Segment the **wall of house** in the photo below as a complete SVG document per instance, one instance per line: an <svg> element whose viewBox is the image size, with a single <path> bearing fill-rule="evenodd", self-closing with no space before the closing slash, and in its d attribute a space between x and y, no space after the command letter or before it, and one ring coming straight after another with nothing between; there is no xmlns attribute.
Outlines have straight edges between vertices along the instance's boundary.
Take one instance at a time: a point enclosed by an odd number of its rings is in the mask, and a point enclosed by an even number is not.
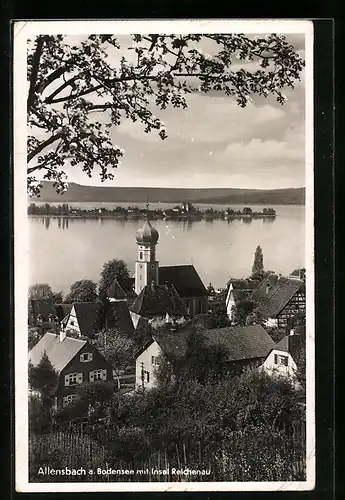
<svg viewBox="0 0 345 500"><path fill-rule="evenodd" d="M206 314L208 311L208 298L207 296L205 296L200 297L183 297L182 301L189 312L190 317L194 317L199 314Z"/></svg>
<svg viewBox="0 0 345 500"><path fill-rule="evenodd" d="M130 310L130 315L133 323L134 329L136 329L140 318L140 315L131 311Z"/></svg>
<svg viewBox="0 0 345 500"><path fill-rule="evenodd" d="M143 387L146 389L150 389L154 387L156 382L155 373L155 365L152 364L152 356L157 357L161 354L161 350L156 341L154 341L148 348L137 357L136 362L136 388ZM142 379L142 369L149 374L149 381L147 381L146 372L144 380L144 386Z"/></svg>
<svg viewBox="0 0 345 500"><path fill-rule="evenodd" d="M80 329L79 325L75 310L75 307L73 306L70 313L65 329L67 331L71 331L77 333L80 337L81 335Z"/></svg>
<svg viewBox="0 0 345 500"><path fill-rule="evenodd" d="M297 366L292 357L290 353L285 352L274 349L267 357L262 365L262 367L267 373L288 376L292 376L297 369ZM283 364L275 364L275 355L279 355L287 357L287 367Z"/></svg>
<svg viewBox="0 0 345 500"><path fill-rule="evenodd" d="M236 304L231 290L228 294L226 300L226 305L227 315L230 320L234 319L233 318L234 312L233 308L236 307Z"/></svg>
<svg viewBox="0 0 345 500"><path fill-rule="evenodd" d="M106 370L106 381L113 381L113 374L112 367L95 348L87 344L86 344L65 367L60 373L58 387L56 393L58 401L58 406L61 407L63 397L71 394L75 394L78 386L74 385L65 386L65 375L72 373L82 373L82 383L79 385L85 384L90 382L90 377L89 375L90 371L101 369ZM92 353L92 361L86 362L80 361L80 356L85 353Z"/></svg>
<svg viewBox="0 0 345 500"><path fill-rule="evenodd" d="M268 327L278 327L278 319L276 318L267 318L264 323L265 326Z"/></svg>

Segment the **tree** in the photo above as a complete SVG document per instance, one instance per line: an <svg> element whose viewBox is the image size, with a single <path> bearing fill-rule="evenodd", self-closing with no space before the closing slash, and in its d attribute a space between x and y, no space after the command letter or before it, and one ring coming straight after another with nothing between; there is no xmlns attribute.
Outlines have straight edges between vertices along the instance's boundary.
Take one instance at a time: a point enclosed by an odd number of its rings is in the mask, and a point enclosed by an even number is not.
<svg viewBox="0 0 345 500"><path fill-rule="evenodd" d="M47 284L38 283L31 286L30 285L29 292L29 298L32 299L48 299L53 298L53 293L51 287Z"/></svg>
<svg viewBox="0 0 345 500"><path fill-rule="evenodd" d="M260 277L262 277L264 270L263 258L263 254L262 250L260 246L257 246L254 257L254 260L252 268L252 273L251 278L256 279L256 278L263 279Z"/></svg>
<svg viewBox="0 0 345 500"><path fill-rule="evenodd" d="M55 304L59 304L63 303L64 299L64 296L62 291L58 292L53 292L52 297L53 303Z"/></svg>
<svg viewBox="0 0 345 500"><path fill-rule="evenodd" d="M97 349L112 366L115 371L119 374L129 366L134 366L134 353L135 345L133 341L116 330L109 330L98 334L95 342L95 346Z"/></svg>
<svg viewBox="0 0 345 500"><path fill-rule="evenodd" d="M103 266L101 273L101 278L99 284L99 295L102 301L104 300L107 294L108 289L111 286L115 279L128 279L130 276L128 268L126 264L123 260L113 259L106 262Z"/></svg>
<svg viewBox="0 0 345 500"><path fill-rule="evenodd" d="M168 136L161 120L155 116L150 108L154 103L161 111L168 107L187 108L186 96L192 92L220 92L235 99L239 106L245 107L254 93L263 96L273 95L281 105L287 99L281 91L286 88L294 88L305 63L283 36L274 34L254 37L241 34L230 34L144 35L134 34L124 57L117 56L118 65L112 65L107 58L108 52L116 57L121 46L114 35L90 35L78 43L69 43L67 38L62 35L40 35L28 41L27 67L28 89L27 105L28 123L33 132L28 137L27 171L28 179L28 192L32 195L39 195L40 185L36 177L37 172L42 172L44 178L53 181L57 192L64 192L67 188L65 170L67 164L79 168L91 177L95 167L100 168L101 181L114 178L111 170L117 167L124 153L119 146L113 144L110 134L111 128L119 125L125 119L142 122L146 134L155 129L163 140ZM199 47L203 40L212 45L213 54L203 53ZM258 69L251 70L246 68L246 61L258 61ZM234 70L232 63L235 58L243 62L243 68ZM100 112L103 118L99 120Z"/></svg>
<svg viewBox="0 0 345 500"><path fill-rule="evenodd" d="M71 285L70 290L65 299L65 303L82 302L94 302L97 298L97 284L92 281L87 279L83 279L78 281Z"/></svg>
<svg viewBox="0 0 345 500"><path fill-rule="evenodd" d="M249 315L253 312L254 306L254 302L248 299L243 299L239 301L238 301L236 305L235 307L234 305L233 312L232 321L234 325L241 325L243 326L247 324L247 319Z"/></svg>
<svg viewBox="0 0 345 500"><path fill-rule="evenodd" d="M45 350L39 363L36 367L29 360L28 371L29 387L33 390L38 392L39 396L32 396L31 401L29 398L29 420L33 428L43 431L50 430L53 416L54 395L58 382L58 374L53 367ZM38 412L41 415L37 416Z"/></svg>
<svg viewBox="0 0 345 500"><path fill-rule="evenodd" d="M46 399L51 398L54 394L57 385L58 379L58 374L53 367L49 358L45 350L40 361L37 366L33 367L32 363L29 363L29 382L32 389L40 392L41 396Z"/></svg>

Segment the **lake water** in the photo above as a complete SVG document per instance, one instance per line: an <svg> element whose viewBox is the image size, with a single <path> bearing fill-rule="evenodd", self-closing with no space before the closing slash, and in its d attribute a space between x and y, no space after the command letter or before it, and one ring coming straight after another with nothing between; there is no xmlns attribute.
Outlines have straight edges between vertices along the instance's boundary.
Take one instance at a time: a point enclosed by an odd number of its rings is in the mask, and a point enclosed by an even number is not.
<svg viewBox="0 0 345 500"><path fill-rule="evenodd" d="M245 277L250 274L256 247L260 245L263 250L265 268L286 275L293 271L296 267L305 266L305 206L272 206L277 211L277 217L273 220L263 219L259 220L205 221L154 221L154 225L159 232L160 236L157 248L157 257L161 265L193 264L199 273L206 286L211 282L215 287L224 287L229 277ZM136 231L144 221L129 221L109 219L69 219L41 217L29 217L30 251L29 277L30 285L37 283L49 283L53 290L67 292L72 283L83 278L98 281L104 262L114 258L123 259L133 273L137 251L135 236ZM259 205L252 205L252 209L258 211L263 207ZM229 205L236 210L244 207L239 205ZM111 204L97 204L97 207L106 206L110 208ZM85 206L85 204L70 203L70 205ZM96 204L88 204L91 209Z"/></svg>

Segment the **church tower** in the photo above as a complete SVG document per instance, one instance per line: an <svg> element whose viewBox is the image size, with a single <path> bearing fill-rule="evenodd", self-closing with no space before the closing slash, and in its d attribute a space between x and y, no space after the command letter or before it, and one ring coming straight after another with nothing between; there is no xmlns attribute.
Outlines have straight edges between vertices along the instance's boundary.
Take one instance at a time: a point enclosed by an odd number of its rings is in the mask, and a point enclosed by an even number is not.
<svg viewBox="0 0 345 500"><path fill-rule="evenodd" d="M153 284L158 285L158 278L159 264L156 258L156 247L159 237L159 233L151 224L148 218L148 214L147 212L144 224L141 228L139 228L136 234L136 241L138 246L137 253L137 259L135 263L135 292L139 295L143 288L147 285Z"/></svg>

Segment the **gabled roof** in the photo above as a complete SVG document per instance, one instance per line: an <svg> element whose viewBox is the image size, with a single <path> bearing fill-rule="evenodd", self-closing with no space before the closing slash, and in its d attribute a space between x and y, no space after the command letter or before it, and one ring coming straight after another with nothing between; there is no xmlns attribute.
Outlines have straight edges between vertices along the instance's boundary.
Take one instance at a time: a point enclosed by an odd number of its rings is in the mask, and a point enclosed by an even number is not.
<svg viewBox="0 0 345 500"><path fill-rule="evenodd" d="M78 302L73 304L77 318L80 330L81 336L92 337L95 332L96 321L97 313L97 303L93 302Z"/></svg>
<svg viewBox="0 0 345 500"><path fill-rule="evenodd" d="M287 335L275 345L274 348L275 349L280 351L289 353L289 335Z"/></svg>
<svg viewBox="0 0 345 500"><path fill-rule="evenodd" d="M163 285L167 282L173 284L181 298L190 297L197 297L208 296L208 292L199 275L193 265L179 265L177 266L165 266L159 267L159 284Z"/></svg>
<svg viewBox="0 0 345 500"><path fill-rule="evenodd" d="M38 315L42 315L43 319L47 322L49 314L55 314L55 312L52 299L30 299L32 312L34 315L36 319Z"/></svg>
<svg viewBox="0 0 345 500"><path fill-rule="evenodd" d="M120 286L124 292L126 294L127 298L136 297L137 295L134 290L135 280L136 279L132 277L126 278L122 277L118 277L117 280Z"/></svg>
<svg viewBox="0 0 345 500"><path fill-rule="evenodd" d="M87 341L73 338L67 337L60 343L60 336L52 333L46 333L33 348L29 353L29 359L34 366L38 365L45 350L55 370L59 372L66 366L85 345Z"/></svg>
<svg viewBox="0 0 345 500"><path fill-rule="evenodd" d="M229 288L230 284L231 284L234 290L248 290L252 291L256 289L257 288L259 283L257 280L243 279L230 279L227 284Z"/></svg>
<svg viewBox="0 0 345 500"><path fill-rule="evenodd" d="M173 285L156 285L155 287L149 286L145 286L140 293L133 304L130 308L131 311L144 317L148 317L151 315L163 315L167 313L173 316L185 315L187 312L178 293Z"/></svg>
<svg viewBox="0 0 345 500"><path fill-rule="evenodd" d="M112 284L109 288L107 294L108 297L110 298L119 299L126 299L127 296L123 289L120 285L117 279L115 279Z"/></svg>
<svg viewBox="0 0 345 500"><path fill-rule="evenodd" d="M108 306L106 316L106 320L107 328L115 328L121 330L128 335L132 335L134 331L134 326L130 314L127 302L125 301L121 301L119 302L110 302Z"/></svg>
<svg viewBox="0 0 345 500"><path fill-rule="evenodd" d="M55 304L55 307L56 315L58 318L60 322L70 313L72 306L72 304Z"/></svg>
<svg viewBox="0 0 345 500"><path fill-rule="evenodd" d="M276 345L273 340L264 329L261 325L251 325L249 326L228 327L217 329L208 330L201 332L205 340L206 345L213 346L221 346L225 348L227 352L227 361L234 361L251 360L265 358ZM186 330L179 332L161 335L153 335L152 341L156 341L164 353L168 356L172 354L175 356L181 356L185 355L187 348L187 343L189 332ZM149 343L137 352L137 356L141 354L152 342Z"/></svg>
<svg viewBox="0 0 345 500"><path fill-rule="evenodd" d="M274 275L270 275L262 281L258 287L253 293L252 297L253 301L257 303L256 311L266 317L274 318L282 311L296 293L303 290L305 286L303 282L298 280L292 280Z"/></svg>
<svg viewBox="0 0 345 500"><path fill-rule="evenodd" d="M246 326L228 327L219 329L209 330L206 333L207 341L209 345L220 345L225 347L228 352L228 361L237 361L249 359L256 359L266 357L275 344L273 340L261 325L250 325Z"/></svg>

